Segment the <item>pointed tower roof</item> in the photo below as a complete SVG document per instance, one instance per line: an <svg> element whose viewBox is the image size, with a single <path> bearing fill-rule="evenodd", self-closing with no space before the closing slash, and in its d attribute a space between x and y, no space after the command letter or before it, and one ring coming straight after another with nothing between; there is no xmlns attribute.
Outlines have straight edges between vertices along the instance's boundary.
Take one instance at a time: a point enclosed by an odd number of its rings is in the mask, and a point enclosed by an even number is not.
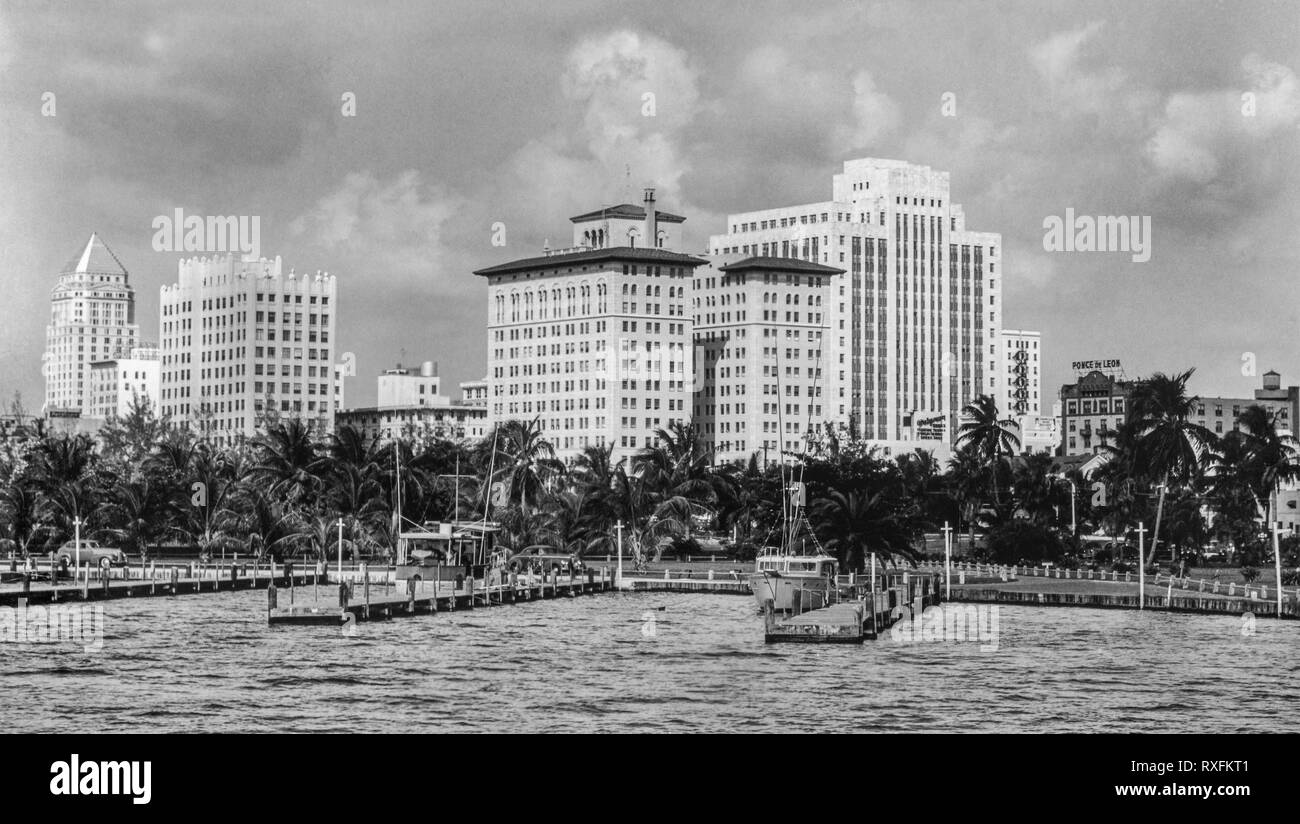
<svg viewBox="0 0 1300 824"><path fill-rule="evenodd" d="M113 253L96 233L92 233L87 243L81 252L70 260L61 270L61 274L94 274L127 275L126 269Z"/></svg>

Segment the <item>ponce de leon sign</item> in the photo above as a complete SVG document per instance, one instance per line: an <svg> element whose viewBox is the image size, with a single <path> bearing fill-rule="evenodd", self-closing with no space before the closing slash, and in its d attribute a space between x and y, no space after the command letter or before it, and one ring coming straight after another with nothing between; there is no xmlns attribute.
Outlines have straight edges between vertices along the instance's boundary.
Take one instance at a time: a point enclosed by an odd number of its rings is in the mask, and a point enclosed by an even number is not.
<svg viewBox="0 0 1300 824"><path fill-rule="evenodd" d="M1105 360L1090 360L1076 361L1072 362L1072 369L1078 372L1082 372L1094 370L1113 369L1119 369L1122 362L1118 359L1107 359Z"/></svg>

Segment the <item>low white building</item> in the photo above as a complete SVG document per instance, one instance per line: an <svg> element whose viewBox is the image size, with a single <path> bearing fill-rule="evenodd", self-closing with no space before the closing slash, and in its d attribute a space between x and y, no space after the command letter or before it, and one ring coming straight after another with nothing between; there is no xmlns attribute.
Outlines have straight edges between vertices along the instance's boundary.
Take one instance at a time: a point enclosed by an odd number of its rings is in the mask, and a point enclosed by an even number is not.
<svg viewBox="0 0 1300 824"><path fill-rule="evenodd" d="M138 347L130 351L130 357L95 361L90 364L88 408L84 417L100 419L127 416L137 398L147 400L157 415L160 392L160 356L157 347Z"/></svg>
<svg viewBox="0 0 1300 824"><path fill-rule="evenodd" d="M336 415L336 424L355 426L365 437L378 437L382 442L402 437L412 438L435 437L450 440L478 440L487 435L486 381L472 381L461 384L464 399L456 401L440 393L440 380L435 362L425 361L418 370L400 366L387 370L377 377L377 406L339 411Z"/></svg>

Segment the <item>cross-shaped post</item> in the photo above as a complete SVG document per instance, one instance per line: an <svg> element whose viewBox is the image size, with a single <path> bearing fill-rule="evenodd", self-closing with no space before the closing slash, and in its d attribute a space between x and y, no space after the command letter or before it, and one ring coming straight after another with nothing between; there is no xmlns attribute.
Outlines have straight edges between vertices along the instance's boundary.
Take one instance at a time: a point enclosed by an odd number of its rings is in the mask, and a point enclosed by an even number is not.
<svg viewBox="0 0 1300 824"><path fill-rule="evenodd" d="M624 527L621 520L616 523L618 557L617 562L617 571L615 579L615 588L621 588L623 572L623 551L622 536Z"/></svg>
<svg viewBox="0 0 1300 824"><path fill-rule="evenodd" d="M1139 569L1139 609L1144 609L1145 573L1144 538L1147 531L1144 527L1143 523L1139 521L1137 532L1139 539L1139 551L1138 555Z"/></svg>
<svg viewBox="0 0 1300 824"><path fill-rule="evenodd" d="M74 548L75 556L74 579L75 581L75 575L80 569L80 529L84 522L79 516L74 516Z"/></svg>
<svg viewBox="0 0 1300 824"><path fill-rule="evenodd" d="M945 600L950 600L951 557L951 539L952 529L946 520L942 529L944 534L945 546L945 591L944 596Z"/></svg>
<svg viewBox="0 0 1300 824"><path fill-rule="evenodd" d="M340 582L342 581L343 561L343 532L344 522L341 517L337 520L338 534L338 575Z"/></svg>

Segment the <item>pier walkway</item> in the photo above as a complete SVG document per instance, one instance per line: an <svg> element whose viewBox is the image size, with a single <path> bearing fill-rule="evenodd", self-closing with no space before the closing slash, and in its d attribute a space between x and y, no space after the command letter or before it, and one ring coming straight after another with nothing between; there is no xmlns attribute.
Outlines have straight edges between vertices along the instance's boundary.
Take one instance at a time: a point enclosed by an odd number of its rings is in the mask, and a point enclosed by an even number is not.
<svg viewBox="0 0 1300 824"><path fill-rule="evenodd" d="M765 615L765 642L832 643L857 643L878 638L880 633L898 621L920 613L928 606L938 603L939 597L938 588L939 576L928 573L891 569L877 574L876 587L872 588L869 576L839 576L829 604L820 608L789 615L778 615L772 611L770 600Z"/></svg>
<svg viewBox="0 0 1300 824"><path fill-rule="evenodd" d="M449 581L407 581L404 590L385 591L383 585L373 585L368 576L358 581L346 581L333 587L335 597L298 600L293 590L268 589L267 620L269 625L336 626L373 620L382 620L558 598L573 597L613 590L613 580L607 569L588 569L585 576L554 574L543 575L512 574L498 582L486 584L480 579L465 579L461 586Z"/></svg>
<svg viewBox="0 0 1300 824"><path fill-rule="evenodd" d="M21 571L0 571L0 606L35 605L60 602L172 596L265 588L273 584L279 587L324 585L327 576L314 566L305 571L293 567L291 576L284 566L231 563L224 565L200 566L196 564L143 565L134 567L102 569L86 565L72 577L52 577L48 565L32 566Z"/></svg>

